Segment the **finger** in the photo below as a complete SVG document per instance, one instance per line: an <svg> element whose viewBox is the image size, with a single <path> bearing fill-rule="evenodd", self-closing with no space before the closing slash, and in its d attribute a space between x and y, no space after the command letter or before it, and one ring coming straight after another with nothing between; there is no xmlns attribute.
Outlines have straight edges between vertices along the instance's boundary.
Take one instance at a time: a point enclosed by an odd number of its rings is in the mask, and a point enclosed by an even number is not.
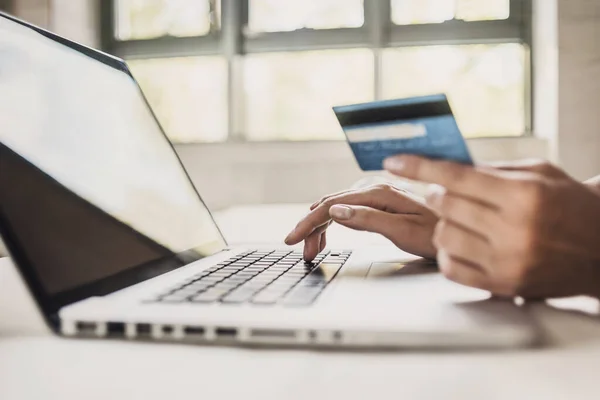
<svg viewBox="0 0 600 400"><path fill-rule="evenodd" d="M299 222L295 228L288 236L285 240L285 244L293 245L298 243L308 237L314 230L328 222L331 218L329 214L329 210L332 206L337 204L360 205L394 213L419 214L423 213L423 206L400 192L387 185L382 185L359 191L354 191L330 198L318 206Z"/></svg>
<svg viewBox="0 0 600 400"><path fill-rule="evenodd" d="M321 235L321 240L320 244L319 253L324 252L322 251L326 248L327 242L327 232L323 232Z"/></svg>
<svg viewBox="0 0 600 400"><path fill-rule="evenodd" d="M312 261L317 255L319 253L321 234L313 232L305 241L303 255L303 259L308 262Z"/></svg>
<svg viewBox="0 0 600 400"><path fill-rule="evenodd" d="M330 224L325 224L313 232L305 239L303 255L303 259L306 261L312 261L317 255L320 252L321 238L322 233L325 232L329 225Z"/></svg>
<svg viewBox="0 0 600 400"><path fill-rule="evenodd" d="M478 267L457 258L452 257L447 253L442 250L438 252L437 260L440 271L446 278L452 281L466 286L486 290L490 290L490 284L489 279Z"/></svg>
<svg viewBox="0 0 600 400"><path fill-rule="evenodd" d="M468 165L446 161L432 160L420 157L403 155L386 159L384 165L387 170L395 175L414 180L437 184L445 187L452 192L494 205L500 206L507 190L507 181L488 169L478 169Z"/></svg>
<svg viewBox="0 0 600 400"><path fill-rule="evenodd" d="M439 251L443 251L451 257L460 259L479 266L484 269L490 268L491 253L492 251L490 243L483 237L471 231L465 229L457 225L445 220L441 220L436 227L433 240L434 244Z"/></svg>
<svg viewBox="0 0 600 400"><path fill-rule="evenodd" d="M320 253L325 249L327 242L327 231L326 229L321 233L321 237L319 249L319 253ZM327 224L327 228L331 225L331 221Z"/></svg>
<svg viewBox="0 0 600 400"><path fill-rule="evenodd" d="M525 159L521 160L508 162L498 162L487 164L486 166L500 170L507 171L523 171L532 172L551 177L558 177L567 175L562 170L549 162L545 160L537 159Z"/></svg>
<svg viewBox="0 0 600 400"><path fill-rule="evenodd" d="M330 213L333 220L339 224L358 231L366 231L380 234L394 242L402 242L404 246L410 246L410 240L411 236L409 233L414 225L406 217L413 217L400 214L391 214L377 209L361 206L337 205L330 208Z"/></svg>
<svg viewBox="0 0 600 400"><path fill-rule="evenodd" d="M438 185L430 185L426 198L426 205L442 218L449 220L487 237L489 233L500 221L500 212L497 208L484 203L479 202L447 192L446 189Z"/></svg>
<svg viewBox="0 0 600 400"><path fill-rule="evenodd" d="M420 200L417 196L412 193L408 192L407 190L398 188L392 185L385 185L379 184L377 185L373 185L367 188L362 189L363 191L372 189L377 190L378 188L389 187L389 188L397 191L402 194L415 200ZM310 206L310 210L314 210L317 206L330 199L331 198L352 192L356 192L361 191L356 189L349 189L351 190L346 190L329 195L323 197L319 200Z"/></svg>
<svg viewBox="0 0 600 400"><path fill-rule="evenodd" d="M346 190L339 192L329 195L323 197L316 202L311 205L310 208L311 212L313 210L319 205L331 198L334 197L349 193L350 192L357 191L355 190Z"/></svg>

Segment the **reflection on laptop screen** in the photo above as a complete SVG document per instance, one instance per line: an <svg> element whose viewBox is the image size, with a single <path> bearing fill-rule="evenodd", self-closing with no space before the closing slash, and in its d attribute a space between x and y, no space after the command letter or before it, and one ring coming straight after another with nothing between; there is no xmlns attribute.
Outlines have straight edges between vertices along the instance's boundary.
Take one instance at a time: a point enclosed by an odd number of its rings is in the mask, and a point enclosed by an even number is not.
<svg viewBox="0 0 600 400"><path fill-rule="evenodd" d="M224 247L224 242L208 210L202 203L148 107L135 81L127 74L46 37L27 27L0 16L0 211L13 232L13 237L39 277L46 292L50 294L66 291L160 259L175 257L183 252L198 258L215 253Z"/></svg>

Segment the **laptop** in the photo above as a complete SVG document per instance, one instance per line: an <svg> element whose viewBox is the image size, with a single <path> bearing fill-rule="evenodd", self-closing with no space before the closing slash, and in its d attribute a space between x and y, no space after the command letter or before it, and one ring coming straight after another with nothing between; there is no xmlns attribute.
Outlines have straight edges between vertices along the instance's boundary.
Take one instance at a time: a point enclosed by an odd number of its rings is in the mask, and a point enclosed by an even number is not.
<svg viewBox="0 0 600 400"><path fill-rule="evenodd" d="M511 302L491 299L488 293L449 283L438 273L434 262L421 260L388 246L324 250L312 263L303 262L301 249L281 246L229 247L169 142L126 64L121 60L70 41L4 14L0 14L0 235L49 327L59 336L87 338L255 346L286 346L370 349L435 348L511 348L535 345L539 334L526 309Z"/></svg>

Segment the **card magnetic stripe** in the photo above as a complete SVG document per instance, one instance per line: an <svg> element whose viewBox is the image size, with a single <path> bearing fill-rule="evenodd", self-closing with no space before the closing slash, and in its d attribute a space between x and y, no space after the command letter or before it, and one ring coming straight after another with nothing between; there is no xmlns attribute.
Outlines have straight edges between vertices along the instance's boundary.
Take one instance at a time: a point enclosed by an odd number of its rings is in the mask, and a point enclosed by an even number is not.
<svg viewBox="0 0 600 400"><path fill-rule="evenodd" d="M405 99L367 103L333 108L340 124L344 128L360 125L366 125L413 120L423 118L427 118L439 116L452 115L452 111L445 95L429 96L410 99Z"/></svg>

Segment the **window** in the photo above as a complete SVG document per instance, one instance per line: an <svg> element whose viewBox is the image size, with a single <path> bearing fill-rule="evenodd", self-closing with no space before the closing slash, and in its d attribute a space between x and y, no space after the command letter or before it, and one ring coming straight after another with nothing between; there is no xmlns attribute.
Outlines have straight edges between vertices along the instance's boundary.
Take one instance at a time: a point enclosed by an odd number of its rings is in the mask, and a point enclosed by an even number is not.
<svg viewBox="0 0 600 400"><path fill-rule="evenodd" d="M115 5L116 28L115 33L116 39L124 41L135 39L150 39L168 35L178 37L204 36L217 29L219 25L219 2L203 0L116 0Z"/></svg>
<svg viewBox="0 0 600 400"><path fill-rule="evenodd" d="M237 140L321 140L342 139L343 135L331 110L331 106L444 92L448 95L460 127L466 137L519 136L530 132L530 30L531 0L115 0L103 2L103 47L109 52L125 58L170 138L179 143Z"/></svg>
<svg viewBox="0 0 600 400"><path fill-rule="evenodd" d="M465 21L504 20L509 18L510 14L510 0L392 0L392 19L394 23L399 25L416 24L441 23L455 19Z"/></svg>
<svg viewBox="0 0 600 400"><path fill-rule="evenodd" d="M249 12L248 31L253 32L275 32L292 31L306 28L315 29L357 28L364 25L364 15L363 0L249 0Z"/></svg>
<svg viewBox="0 0 600 400"><path fill-rule="evenodd" d="M227 140L227 63L221 56L204 56L199 57L165 58L154 59L132 60L128 62L130 69L143 89L148 100L165 130L175 142L218 141Z"/></svg>

